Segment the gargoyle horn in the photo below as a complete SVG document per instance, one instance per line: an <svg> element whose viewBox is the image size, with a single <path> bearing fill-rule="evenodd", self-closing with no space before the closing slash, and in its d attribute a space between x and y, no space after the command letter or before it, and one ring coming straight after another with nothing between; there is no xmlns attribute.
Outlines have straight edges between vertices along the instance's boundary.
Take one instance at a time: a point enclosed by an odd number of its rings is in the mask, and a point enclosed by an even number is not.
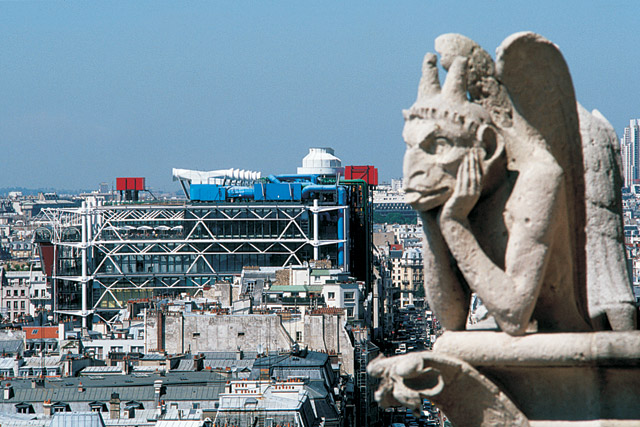
<svg viewBox="0 0 640 427"><path fill-rule="evenodd" d="M422 75L419 86L418 93L418 101L427 99L440 93L441 89L439 81L437 65L437 58L435 54L431 53L427 53L424 59L422 69Z"/></svg>
<svg viewBox="0 0 640 427"><path fill-rule="evenodd" d="M447 98L455 102L463 103L468 101L467 94L466 76L467 58L458 56L454 60L449 70L444 84L442 90L443 95Z"/></svg>

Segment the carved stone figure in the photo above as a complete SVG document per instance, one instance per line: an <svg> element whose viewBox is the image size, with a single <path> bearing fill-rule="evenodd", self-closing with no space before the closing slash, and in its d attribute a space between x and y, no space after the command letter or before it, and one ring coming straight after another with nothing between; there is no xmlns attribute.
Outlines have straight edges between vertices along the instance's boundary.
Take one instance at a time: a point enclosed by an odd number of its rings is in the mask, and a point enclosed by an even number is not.
<svg viewBox="0 0 640 427"><path fill-rule="evenodd" d="M448 71L444 84L440 87L435 54L426 54L416 102L406 112L403 136L407 145L404 161L406 199L421 215L424 226L425 290L430 306L446 330L432 351L374 360L368 367L370 374L383 379L376 397L384 406L403 405L416 409L424 397L434 401L458 425L526 425L540 423L609 419L640 420L640 410L631 409L633 396L640 394L640 331L636 331L636 309L626 266L622 230L619 154L614 130L598 111L588 112L576 102L569 70L557 46L534 33L517 33L507 38L497 50L496 61L473 41L458 34L443 35L435 41L442 67ZM465 331L471 294L476 292L501 331Z"/></svg>
<svg viewBox="0 0 640 427"><path fill-rule="evenodd" d="M439 85L435 54L426 54L417 102L405 114L404 138L407 144L404 166L407 200L422 215L425 232L425 287L430 304L446 330L461 330L465 328L471 291L479 296L502 330L513 335L522 335L530 326L539 331L562 331L573 332L594 330L591 319L596 319L598 328L634 329L635 309L621 241L621 218L618 210L608 222L618 222L612 232L593 229L593 234L614 234L612 242L590 260L610 266L613 258L617 271L594 273L589 292L598 295L598 303L587 293L587 254L585 250L585 177L577 106L568 69L560 53L554 45L535 34L523 33L508 38L498 50L496 67L487 53L469 39L459 35L445 35L436 40L436 47L441 53L443 67L449 71L442 90ZM583 117L593 126L585 128L591 145L611 147L610 126L603 118L596 119L584 110ZM616 171L614 157L598 157L596 163L609 172L594 193L603 194L608 204L619 199L611 177ZM594 185L597 176L586 181ZM607 289L619 283L615 290Z"/></svg>

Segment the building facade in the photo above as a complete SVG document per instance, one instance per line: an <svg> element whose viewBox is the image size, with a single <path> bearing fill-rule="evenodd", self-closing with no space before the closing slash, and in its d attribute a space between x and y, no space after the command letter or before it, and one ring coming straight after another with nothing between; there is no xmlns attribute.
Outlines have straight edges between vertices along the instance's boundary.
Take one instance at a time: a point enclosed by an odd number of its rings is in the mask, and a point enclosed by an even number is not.
<svg viewBox="0 0 640 427"><path fill-rule="evenodd" d="M623 135L621 139L621 150L623 171L624 185L626 187L630 187L635 184L640 184L640 119L631 119L628 127L625 127Z"/></svg>
<svg viewBox="0 0 640 427"><path fill-rule="evenodd" d="M53 305L56 313L83 317L84 325L92 315L108 321L131 300L199 295L217 282L231 282L240 275L244 266L271 267L303 266L314 260L323 260L365 283L371 282L371 203L367 181L338 179L340 170L328 175L326 168L321 168L324 174L280 175L257 179L253 175L224 171L229 176L204 179L194 171L174 171L190 200L176 203L103 203L99 200L89 200L80 208L44 210L41 228L36 229L35 240L39 245L45 270L55 291Z"/></svg>

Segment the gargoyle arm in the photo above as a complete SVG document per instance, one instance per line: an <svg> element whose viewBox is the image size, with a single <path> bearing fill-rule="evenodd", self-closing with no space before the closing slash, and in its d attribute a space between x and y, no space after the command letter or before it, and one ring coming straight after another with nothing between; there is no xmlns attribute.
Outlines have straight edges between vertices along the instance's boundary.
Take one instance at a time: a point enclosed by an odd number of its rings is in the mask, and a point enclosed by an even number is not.
<svg viewBox="0 0 640 427"><path fill-rule="evenodd" d="M448 330L465 330L470 298L470 292L468 286L460 282L451 265L451 254L444 239L437 223L437 210L421 212L425 234L424 251L424 284L427 297L436 316L443 327ZM447 308L441 311L440 307Z"/></svg>
<svg viewBox="0 0 640 427"><path fill-rule="evenodd" d="M507 208L507 225L509 229L509 239L506 250L504 271L493 263L480 246L470 227L467 217L459 218L442 213L440 219L440 226L446 242L470 288L477 293L502 330L512 335L522 335L527 328L535 307L544 276L553 234L553 218L557 211L559 191L562 185L562 171L549 153L537 153L541 159L531 161L525 171L521 170Z"/></svg>

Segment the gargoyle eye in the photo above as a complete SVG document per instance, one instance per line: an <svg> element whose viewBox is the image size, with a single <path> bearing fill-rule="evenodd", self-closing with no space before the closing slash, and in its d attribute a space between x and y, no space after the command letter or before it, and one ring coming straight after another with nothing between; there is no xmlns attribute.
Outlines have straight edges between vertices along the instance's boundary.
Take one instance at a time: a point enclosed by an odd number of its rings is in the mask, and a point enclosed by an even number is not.
<svg viewBox="0 0 640 427"><path fill-rule="evenodd" d="M437 155L441 155L447 153L454 145L448 138L442 137L434 137L436 138L427 137L421 144L422 149L428 154Z"/></svg>

